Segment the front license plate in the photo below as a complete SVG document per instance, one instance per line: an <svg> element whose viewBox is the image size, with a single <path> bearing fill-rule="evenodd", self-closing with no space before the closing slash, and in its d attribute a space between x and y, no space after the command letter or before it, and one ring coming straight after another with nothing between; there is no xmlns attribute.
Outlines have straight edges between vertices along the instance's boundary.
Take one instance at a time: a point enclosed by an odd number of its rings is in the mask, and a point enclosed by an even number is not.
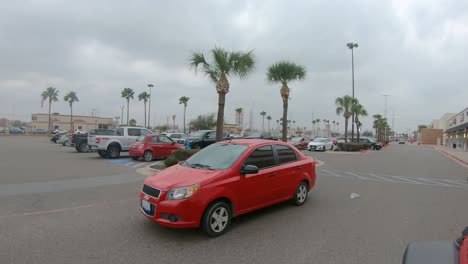
<svg viewBox="0 0 468 264"><path fill-rule="evenodd" d="M148 201L144 200L141 200L141 205L143 209L145 212L150 213L151 211L151 205Z"/></svg>

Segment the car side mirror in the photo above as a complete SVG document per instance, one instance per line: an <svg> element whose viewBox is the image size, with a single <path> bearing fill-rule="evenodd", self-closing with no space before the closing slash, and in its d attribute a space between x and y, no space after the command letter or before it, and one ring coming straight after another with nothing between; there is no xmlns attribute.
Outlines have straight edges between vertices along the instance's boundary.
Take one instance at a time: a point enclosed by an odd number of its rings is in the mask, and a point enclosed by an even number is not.
<svg viewBox="0 0 468 264"><path fill-rule="evenodd" d="M251 165L246 165L241 169L241 173L242 175L251 174L255 174L259 172L259 170L257 166Z"/></svg>

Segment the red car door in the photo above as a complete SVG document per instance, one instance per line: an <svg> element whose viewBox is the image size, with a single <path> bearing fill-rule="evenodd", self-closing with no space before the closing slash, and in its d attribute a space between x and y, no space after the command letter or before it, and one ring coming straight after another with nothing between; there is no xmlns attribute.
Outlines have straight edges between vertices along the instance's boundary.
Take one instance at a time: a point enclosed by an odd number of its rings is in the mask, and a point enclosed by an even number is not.
<svg viewBox="0 0 468 264"><path fill-rule="evenodd" d="M287 146L281 145L274 145L274 147L278 161L277 172L276 171L277 176L274 180L274 183L277 187L275 195L277 199L280 199L288 196L292 196L297 186L296 187L298 177L301 173L302 167L297 163L298 159L297 154L295 150Z"/></svg>
<svg viewBox="0 0 468 264"><path fill-rule="evenodd" d="M269 182L271 178L275 177L276 164L271 144L266 146L258 147L247 157L243 163L245 165L253 165L259 167L259 172L256 174L241 175L239 189L238 203L239 211L248 211L271 201L273 196L272 195L273 189Z"/></svg>
<svg viewBox="0 0 468 264"><path fill-rule="evenodd" d="M176 149L179 149L177 145L175 144L173 140L166 136L161 136L159 137L161 144L161 155L163 155L163 157L168 157L172 155L172 151Z"/></svg>

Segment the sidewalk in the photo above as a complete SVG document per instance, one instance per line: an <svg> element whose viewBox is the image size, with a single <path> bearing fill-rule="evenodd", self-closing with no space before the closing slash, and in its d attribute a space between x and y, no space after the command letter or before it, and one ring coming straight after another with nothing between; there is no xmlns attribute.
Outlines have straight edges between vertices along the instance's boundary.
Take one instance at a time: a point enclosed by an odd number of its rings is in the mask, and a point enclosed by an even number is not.
<svg viewBox="0 0 468 264"><path fill-rule="evenodd" d="M434 146L435 149L440 152L448 156L462 164L464 164L467 168L468 166L468 152L466 152L460 149L455 149L445 146Z"/></svg>

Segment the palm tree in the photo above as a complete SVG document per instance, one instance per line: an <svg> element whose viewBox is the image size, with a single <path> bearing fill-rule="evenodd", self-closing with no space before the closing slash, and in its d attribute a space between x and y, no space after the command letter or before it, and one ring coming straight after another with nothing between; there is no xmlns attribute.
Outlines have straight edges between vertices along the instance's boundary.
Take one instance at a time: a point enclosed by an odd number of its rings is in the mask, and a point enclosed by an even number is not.
<svg viewBox="0 0 468 264"><path fill-rule="evenodd" d="M315 129L316 120L313 120L312 123L313 127L312 125L312 131L316 130Z"/></svg>
<svg viewBox="0 0 468 264"><path fill-rule="evenodd" d="M133 99L134 97L135 92L130 88L124 88L121 93L121 97L126 99L127 101L127 125L129 125L129 105L130 99Z"/></svg>
<svg viewBox="0 0 468 264"><path fill-rule="evenodd" d="M373 128L377 130L376 131L378 141L382 141L383 134L382 136L382 130L386 129L388 125L387 122L386 118L383 118L382 115L378 114L374 115L373 114L374 121Z"/></svg>
<svg viewBox="0 0 468 264"><path fill-rule="evenodd" d="M270 132L270 122L272 119L272 117L270 116L265 117L267 118L268 122L268 132Z"/></svg>
<svg viewBox="0 0 468 264"><path fill-rule="evenodd" d="M188 133L186 131L186 110L188 102L190 99L189 97L183 96L179 98L179 104L183 104L184 105L184 109L183 124L184 133Z"/></svg>
<svg viewBox="0 0 468 264"><path fill-rule="evenodd" d="M352 114L351 109L352 105L355 100L355 99L350 96L346 95L344 97L340 97L336 98L335 103L337 106L336 111L337 115L343 114L343 116L345 119L345 143L347 143L347 138L348 130L347 132L348 124L348 120L351 116Z"/></svg>
<svg viewBox="0 0 468 264"><path fill-rule="evenodd" d="M304 80L306 76L306 71L305 67L296 64L291 62L282 61L274 64L269 67L267 71L267 78L270 82L275 83L281 83L282 85L280 92L283 103L283 120L287 120L288 104L290 92L290 88L288 87L288 83L292 81L299 80ZM287 123L283 121L282 134L282 139L285 143L287 140Z"/></svg>
<svg viewBox="0 0 468 264"><path fill-rule="evenodd" d="M336 133L336 121L332 121L333 127L333 133Z"/></svg>
<svg viewBox="0 0 468 264"><path fill-rule="evenodd" d="M132 126L136 126L137 124L136 120L135 119L131 119L129 122L129 125Z"/></svg>
<svg viewBox="0 0 468 264"><path fill-rule="evenodd" d="M264 126L264 121L267 114L265 111L263 111L259 114L261 115L263 120L261 121L263 122L262 125L262 132L264 132L265 131Z"/></svg>
<svg viewBox="0 0 468 264"><path fill-rule="evenodd" d="M237 114L236 119L237 125L241 126L242 127L241 121L241 117L243 110L243 108L238 108L235 110Z"/></svg>
<svg viewBox="0 0 468 264"><path fill-rule="evenodd" d="M57 102L58 100L58 95L59 91L55 88L53 87L49 87L41 93L42 101L49 100L48 119L48 134L50 137L51 125L51 108L52 102Z"/></svg>
<svg viewBox="0 0 468 264"><path fill-rule="evenodd" d="M230 85L227 77L231 75L236 75L241 79L245 78L253 71L255 63L253 53L252 51L242 52L229 52L221 48L216 47L211 50L212 62L208 63L205 58L204 54L199 52L193 53L190 62L191 67L195 69L195 71L200 70L211 79L212 82L216 84L216 90L218 94L218 111L217 115L216 138L217 142L223 140L224 111L226 94L229 92Z"/></svg>
<svg viewBox="0 0 468 264"><path fill-rule="evenodd" d="M339 135L339 122L336 122L337 130Z"/></svg>
<svg viewBox="0 0 468 264"><path fill-rule="evenodd" d="M317 136L319 134L320 128L320 124L321 120L319 119L314 120L316 121L317 125Z"/></svg>
<svg viewBox="0 0 468 264"><path fill-rule="evenodd" d="M145 92L140 93L138 96L138 100L141 101L143 100L144 104L144 126L147 127L146 109L146 102L147 104L149 97L150 99L150 94L145 91ZM148 124L150 123L148 119Z"/></svg>
<svg viewBox="0 0 468 264"><path fill-rule="evenodd" d="M361 127L361 123L359 117L360 116L367 116L368 114L366 109L359 103L357 98L352 106L352 111L354 114L356 126L357 142L359 142L360 137L360 133L359 128Z"/></svg>
<svg viewBox="0 0 468 264"><path fill-rule="evenodd" d="M64 101L68 102L70 107L70 131L73 132L74 130L72 116L73 118L73 110L72 106L74 102L79 102L79 100L75 92L71 91L64 96Z"/></svg>

